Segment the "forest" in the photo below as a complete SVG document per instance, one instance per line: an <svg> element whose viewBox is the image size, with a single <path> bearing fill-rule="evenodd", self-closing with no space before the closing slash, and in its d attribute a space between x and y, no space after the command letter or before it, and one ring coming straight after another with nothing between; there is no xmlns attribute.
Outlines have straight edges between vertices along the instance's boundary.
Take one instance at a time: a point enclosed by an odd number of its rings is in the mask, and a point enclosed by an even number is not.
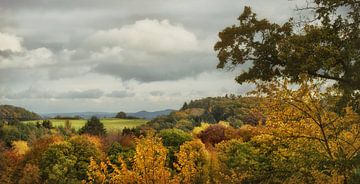
<svg viewBox="0 0 360 184"><path fill-rule="evenodd" d="M252 63L248 70L239 73L235 80L241 85L247 83L255 84L256 88L246 95L228 94L224 96L195 99L185 102L181 108L164 116L159 116L141 125L115 130L105 129L103 120L96 117L89 118L81 128L75 129L71 123L72 119L66 119L64 126L52 126L51 120L42 120L37 114L12 106L4 106L0 112L0 183L36 184L41 183L75 184L79 183L102 184L169 184L212 183L225 184L242 183L246 184L269 183L331 183L338 184L359 183L360 179L360 0L314 0L312 4L297 11L313 14L310 20L297 20L291 19L281 24L265 19L259 19L251 7L246 6L235 24L221 30L214 48L218 58L217 69L234 70L240 66ZM38 123L23 123L24 120L38 120ZM122 111L117 117L127 117Z"/></svg>

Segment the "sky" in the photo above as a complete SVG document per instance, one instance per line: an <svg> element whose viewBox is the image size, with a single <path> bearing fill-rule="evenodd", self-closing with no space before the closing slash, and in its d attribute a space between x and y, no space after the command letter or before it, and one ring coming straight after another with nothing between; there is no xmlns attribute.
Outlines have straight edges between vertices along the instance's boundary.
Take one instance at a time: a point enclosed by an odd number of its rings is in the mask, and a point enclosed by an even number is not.
<svg viewBox="0 0 360 184"><path fill-rule="evenodd" d="M253 88L252 84L239 85L234 81L235 76L245 69L240 67L233 71L215 69L218 62L213 46L218 39L217 34L226 27L236 24L236 19L241 13L245 6L251 6L258 17L281 23L296 15L295 8L302 5L303 1L297 0L141 0L0 0L0 104L8 104L20 106L39 113L99 111L104 112L115 112L119 111L132 112L143 110L153 111L167 109L179 109L185 101L211 96L221 96L227 94L243 95Z"/></svg>

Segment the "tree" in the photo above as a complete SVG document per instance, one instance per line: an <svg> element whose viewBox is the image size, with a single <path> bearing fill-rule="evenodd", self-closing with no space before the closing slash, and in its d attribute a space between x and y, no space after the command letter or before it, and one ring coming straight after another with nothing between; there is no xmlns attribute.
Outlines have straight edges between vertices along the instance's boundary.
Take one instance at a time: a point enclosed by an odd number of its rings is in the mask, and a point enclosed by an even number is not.
<svg viewBox="0 0 360 184"><path fill-rule="evenodd" d="M170 171L165 167L166 160L167 150L162 144L161 138L157 137L152 133L150 132L147 136L136 140L136 152L134 158L134 163L133 170L136 174L136 178L138 183L142 183L157 184L155 183L163 184L170 183Z"/></svg>
<svg viewBox="0 0 360 184"><path fill-rule="evenodd" d="M118 112L115 117L116 118L124 119L128 117L127 116L125 112Z"/></svg>
<svg viewBox="0 0 360 184"><path fill-rule="evenodd" d="M52 128L52 124L50 120L43 120L42 125L44 128L51 129Z"/></svg>
<svg viewBox="0 0 360 184"><path fill-rule="evenodd" d="M332 94L332 91L325 92L320 89L321 83L317 84L306 82L302 83L299 89L293 90L287 88L287 82L283 84L279 83L259 87L260 91L268 95L263 104L267 118L266 125L270 130L267 134L258 136L254 138L263 142L263 137L272 137L270 143L278 142L278 151L274 155L275 157L272 166L276 168L285 168L290 171L286 177L297 178L301 177L303 179L311 175L314 180L319 177L326 178L327 182L334 181L338 183L347 183L356 173L356 169L360 167L360 136L360 116L356 113L352 111L351 107L346 108L345 114L339 115L330 108L334 105L328 100L328 96ZM283 160L282 163L275 160ZM307 173L307 175L302 174Z"/></svg>
<svg viewBox="0 0 360 184"><path fill-rule="evenodd" d="M299 83L303 78L300 76L305 75L311 78L330 80L335 81L334 86L338 88L341 93L341 100L338 105L339 109L345 108L349 102L354 109L360 112L360 41L360 2L352 0L344 0L340 1L328 0L313 0L313 5L299 10L313 10L314 14L314 20L310 22L300 22L300 29L296 26L292 19L283 24L273 23L265 19L259 20L254 12L252 12L250 7L245 7L244 11L238 18L239 24L228 27L218 34L220 39L213 48L218 52L218 68L230 68L248 63L253 64L248 70L240 74L236 79L237 83L250 82L258 80L265 81L269 81L275 78L288 78L293 82Z"/></svg>
<svg viewBox="0 0 360 184"><path fill-rule="evenodd" d="M188 106L187 102L184 102L184 103L181 109L179 110L184 110L188 108Z"/></svg>
<svg viewBox="0 0 360 184"><path fill-rule="evenodd" d="M88 120L86 124L79 130L80 134L89 134L93 135L102 136L106 134L106 129L104 127L103 123L101 123L99 119L95 116L94 116L89 120Z"/></svg>
<svg viewBox="0 0 360 184"><path fill-rule="evenodd" d="M179 172L179 178L180 182L185 184L190 183L207 183L209 178L208 177L209 156L209 154L204 145L199 139L187 142L180 146L180 151L175 155L178 159L178 163L174 164Z"/></svg>

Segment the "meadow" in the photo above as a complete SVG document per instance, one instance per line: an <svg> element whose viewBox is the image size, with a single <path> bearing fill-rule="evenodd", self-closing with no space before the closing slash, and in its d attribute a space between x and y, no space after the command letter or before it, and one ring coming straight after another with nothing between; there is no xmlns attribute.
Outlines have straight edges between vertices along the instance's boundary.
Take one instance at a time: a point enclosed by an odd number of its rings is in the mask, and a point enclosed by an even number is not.
<svg viewBox="0 0 360 184"><path fill-rule="evenodd" d="M111 130L121 130L125 128L131 128L139 126L146 123L147 121L148 120L140 119L127 119L109 118L104 118L99 120L104 124L104 126L108 131ZM78 120L69 120L71 123L72 127L78 130L82 127L84 126L87 121L86 119L80 119ZM54 127L64 126L66 120L62 119L50 119L51 122ZM23 121L26 123L32 123L37 124L35 123L39 120L35 120L33 121ZM40 121L39 121L40 123L42 122Z"/></svg>

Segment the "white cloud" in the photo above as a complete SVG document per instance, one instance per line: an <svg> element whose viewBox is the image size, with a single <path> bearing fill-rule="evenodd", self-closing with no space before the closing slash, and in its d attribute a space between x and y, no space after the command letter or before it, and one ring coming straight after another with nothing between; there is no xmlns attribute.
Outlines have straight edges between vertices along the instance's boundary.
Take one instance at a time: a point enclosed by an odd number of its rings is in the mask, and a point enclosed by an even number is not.
<svg viewBox="0 0 360 184"><path fill-rule="evenodd" d="M54 56L54 55L51 50L43 47L42 48L38 48L33 50L24 50L20 53L8 56L9 57L1 57L0 55L0 69L13 68L31 68L40 66L45 65L47 65L55 63Z"/></svg>
<svg viewBox="0 0 360 184"><path fill-rule="evenodd" d="M151 52L155 52L176 53L187 51L199 51L200 49L199 42L196 37L193 33L187 30L181 25L176 25L172 24L167 20L163 20L161 21L154 19L155 20L145 19L144 20L140 20L131 25L126 25L120 28L121 29L116 28L108 30L97 31L96 33L89 37L88 44L95 46L111 47L118 46L122 48L127 48Z"/></svg>
<svg viewBox="0 0 360 184"><path fill-rule="evenodd" d="M23 39L14 35L9 34L0 32L0 51L5 51L20 52L22 49L21 43Z"/></svg>

